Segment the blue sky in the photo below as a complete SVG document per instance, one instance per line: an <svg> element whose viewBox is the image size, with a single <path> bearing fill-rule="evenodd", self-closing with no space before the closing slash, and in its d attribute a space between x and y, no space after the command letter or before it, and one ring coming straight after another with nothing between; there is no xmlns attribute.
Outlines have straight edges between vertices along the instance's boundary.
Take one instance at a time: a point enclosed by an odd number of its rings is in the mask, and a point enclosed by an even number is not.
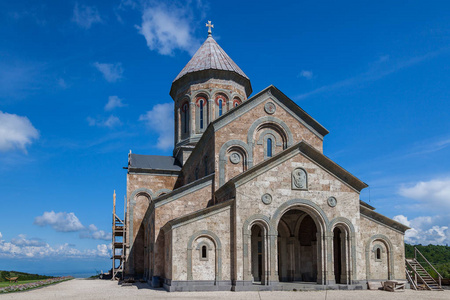
<svg viewBox="0 0 450 300"><path fill-rule="evenodd" d="M126 188L127 153L170 155L173 147L172 100L169 95L171 82L207 36L206 21L213 20L213 37L250 78L255 94L272 83L330 131L324 142L324 153L370 186L362 192L361 198L376 207L377 211L413 227L406 235L407 242L448 244L450 240L450 75L450 26L448 1L259 1L258 5L240 1L116 1L4 1L0 2L0 193L1 208L0 229L0 269L13 269L51 274L86 273L110 269L109 248L113 189L117 192L120 208Z"/></svg>

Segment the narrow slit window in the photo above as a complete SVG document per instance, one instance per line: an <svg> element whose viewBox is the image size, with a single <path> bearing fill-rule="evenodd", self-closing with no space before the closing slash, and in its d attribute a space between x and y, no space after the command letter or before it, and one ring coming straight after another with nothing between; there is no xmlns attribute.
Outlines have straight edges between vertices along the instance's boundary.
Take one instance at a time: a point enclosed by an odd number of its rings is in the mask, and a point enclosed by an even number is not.
<svg viewBox="0 0 450 300"><path fill-rule="evenodd" d="M207 248L204 244L204 246L202 246L201 254L201 258L203 259L207 259Z"/></svg>
<svg viewBox="0 0 450 300"><path fill-rule="evenodd" d="M200 108L200 129L203 129L204 116L203 115L203 100L200 100L199 104Z"/></svg>
<svg viewBox="0 0 450 300"><path fill-rule="evenodd" d="M222 105L223 103L221 99L219 101L219 116L221 116L223 111L222 109Z"/></svg>
<svg viewBox="0 0 450 300"><path fill-rule="evenodd" d="M269 138L267 140L267 157L272 157L272 140L273 139Z"/></svg>
<svg viewBox="0 0 450 300"><path fill-rule="evenodd" d="M184 133L187 133L188 129L189 119L188 109L188 105L186 102L183 107L184 121Z"/></svg>
<svg viewBox="0 0 450 300"><path fill-rule="evenodd" d="M381 259L381 250L382 249L378 248L376 250L376 259L379 260Z"/></svg>
<svg viewBox="0 0 450 300"><path fill-rule="evenodd" d="M208 159L206 156L204 159L204 168L205 176L209 175L208 174L208 167L207 162L208 164Z"/></svg>

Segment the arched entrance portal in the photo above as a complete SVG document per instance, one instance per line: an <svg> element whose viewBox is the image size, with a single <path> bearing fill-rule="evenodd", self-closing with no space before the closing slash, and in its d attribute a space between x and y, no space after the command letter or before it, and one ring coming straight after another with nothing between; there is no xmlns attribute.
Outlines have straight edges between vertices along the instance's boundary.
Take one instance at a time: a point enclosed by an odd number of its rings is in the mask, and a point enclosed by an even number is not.
<svg viewBox="0 0 450 300"><path fill-rule="evenodd" d="M320 224L318 220L303 210L297 209L292 209L283 214L278 224L278 273L280 282L308 282L321 283L322 279L321 273L322 267L322 245L321 240L322 232Z"/></svg>

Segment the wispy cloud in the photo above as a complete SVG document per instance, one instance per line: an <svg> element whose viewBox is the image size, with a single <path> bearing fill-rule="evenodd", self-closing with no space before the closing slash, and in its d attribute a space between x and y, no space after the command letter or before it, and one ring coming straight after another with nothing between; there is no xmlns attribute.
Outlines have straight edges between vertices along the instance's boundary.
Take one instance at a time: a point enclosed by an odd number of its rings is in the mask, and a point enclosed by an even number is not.
<svg viewBox="0 0 450 300"><path fill-rule="evenodd" d="M122 78L123 76L123 71L122 64L120 63L111 64L109 63L103 63L95 62L94 65L103 75L105 79L109 82L115 82Z"/></svg>
<svg viewBox="0 0 450 300"><path fill-rule="evenodd" d="M78 5L80 4L76 3L73 10L73 14L72 21L79 25L81 27L85 29L89 29L93 24L98 23L102 23L103 21L96 7L83 5Z"/></svg>
<svg viewBox="0 0 450 300"><path fill-rule="evenodd" d="M194 36L194 28L191 26L195 19L198 23L193 7L201 8L205 7L201 1L197 1L194 6L190 3L174 2L170 4L164 3L150 3L145 5L142 12L142 22L140 26L135 25L140 34L144 36L150 50L154 50L163 55L172 55L176 49L186 51L192 54L197 50L200 45L200 41Z"/></svg>
<svg viewBox="0 0 450 300"><path fill-rule="evenodd" d="M121 99L117 96L109 96L108 101L104 108L106 111L110 111L116 108L123 107L127 105L125 104L124 104L122 99Z"/></svg>
<svg viewBox="0 0 450 300"><path fill-rule="evenodd" d="M35 140L39 138L39 134L38 130L34 127L28 118L23 116L19 116L15 114L11 114L0 111L0 151L6 152L10 150L19 149L26 152L26 146L30 144Z"/></svg>
<svg viewBox="0 0 450 300"><path fill-rule="evenodd" d="M369 69L365 72L353 77L331 84L323 86L309 92L293 97L297 100L301 100L313 95L333 91L339 89L363 84L364 83L376 81L400 70L407 68L437 56L450 50L446 48L440 50L434 51L421 56L417 56L406 60L391 63L390 57L386 55L379 58L376 62L372 63Z"/></svg>
<svg viewBox="0 0 450 300"><path fill-rule="evenodd" d="M122 123L119 118L113 115L110 115L108 118L104 119L101 118L97 119L91 117L87 117L87 119L89 126L107 127L110 128L118 127L118 126L122 125Z"/></svg>
<svg viewBox="0 0 450 300"><path fill-rule="evenodd" d="M157 148L163 149L165 150L173 147L173 134L174 130L173 109L173 103L166 103L164 104L159 104L155 105L152 109L145 114L140 116L139 120L143 121L147 124L148 128L157 133L159 137L158 136Z"/></svg>
<svg viewBox="0 0 450 300"><path fill-rule="evenodd" d="M312 71L302 70L298 75L298 77L301 77L309 80L313 78L313 73Z"/></svg>

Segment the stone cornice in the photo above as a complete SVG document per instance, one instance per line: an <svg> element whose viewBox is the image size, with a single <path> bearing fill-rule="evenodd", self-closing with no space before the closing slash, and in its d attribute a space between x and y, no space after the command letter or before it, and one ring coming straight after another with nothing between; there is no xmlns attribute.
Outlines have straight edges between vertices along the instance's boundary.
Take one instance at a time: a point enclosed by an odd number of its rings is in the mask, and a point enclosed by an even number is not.
<svg viewBox="0 0 450 300"><path fill-rule="evenodd" d="M360 211L361 215L375 222L385 226L390 227L389 228L401 233L404 234L406 230L410 229L411 228L403 224L389 218L364 206L360 205Z"/></svg>

